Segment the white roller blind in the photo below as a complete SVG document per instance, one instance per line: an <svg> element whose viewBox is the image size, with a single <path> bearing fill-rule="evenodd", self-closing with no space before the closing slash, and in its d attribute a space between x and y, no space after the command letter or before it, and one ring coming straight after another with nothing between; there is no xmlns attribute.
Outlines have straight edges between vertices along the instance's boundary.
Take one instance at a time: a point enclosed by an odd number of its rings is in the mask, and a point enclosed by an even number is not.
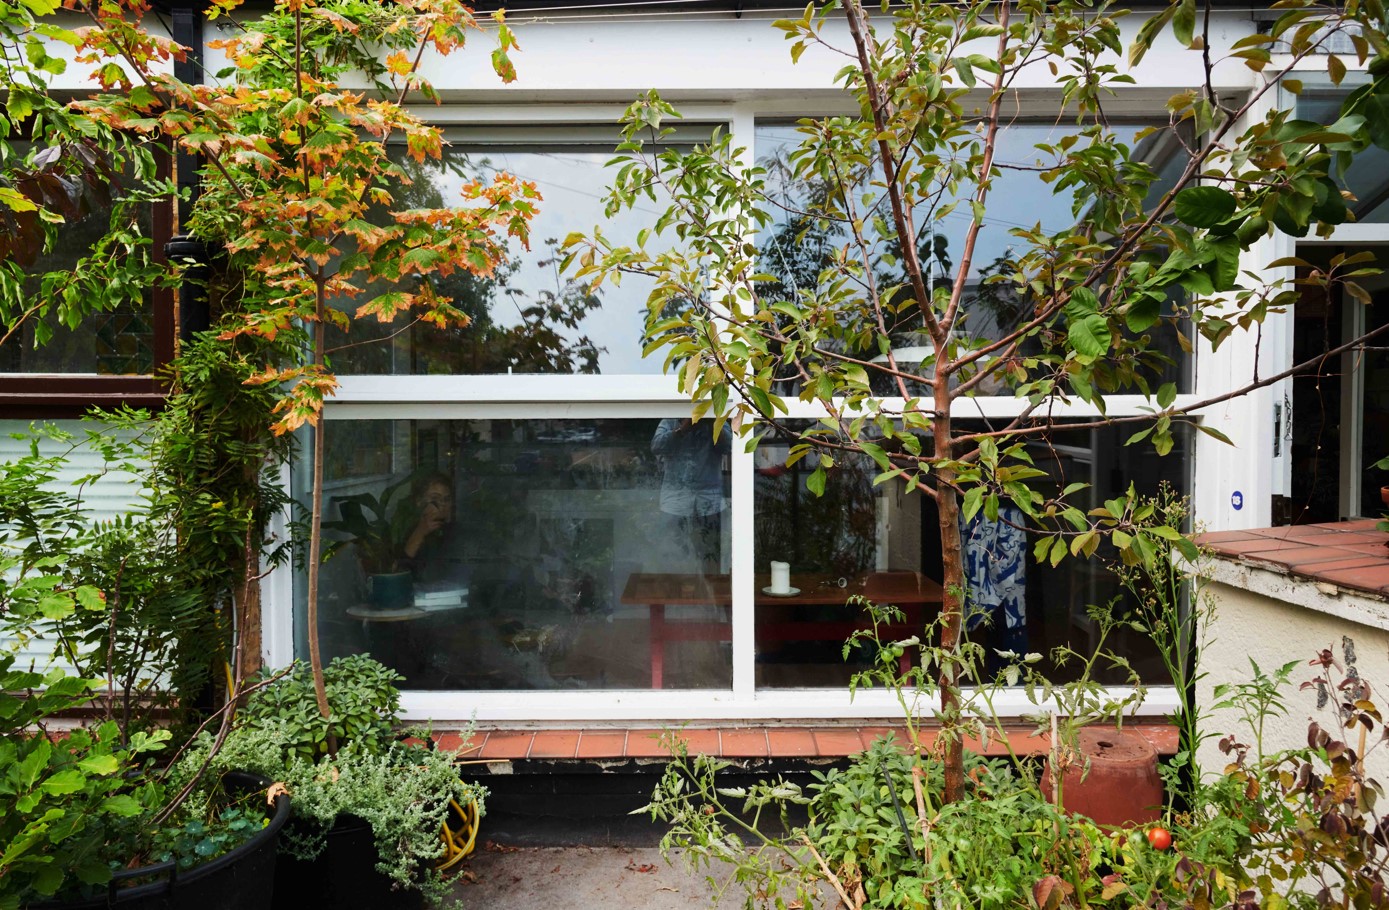
<svg viewBox="0 0 1389 910"><path fill-rule="evenodd" d="M109 520L131 509L137 503L139 490L136 476L125 472L112 472L79 489L78 482L80 478L100 473L104 464L101 455L84 444L77 445L51 440L42 440L39 451L48 456L67 453L64 467L54 485L81 497L87 517L93 522ZM15 439L14 434L27 433L31 425L25 421L0 420L0 461L11 463L29 454L29 439ZM53 647L50 639L34 639L18 650L20 663L27 666L32 660L36 666L44 666L51 658ZM97 425L77 420L49 422L81 439L85 438L85 431ZM0 649L8 651L19 644L11 637L0 634Z"/></svg>

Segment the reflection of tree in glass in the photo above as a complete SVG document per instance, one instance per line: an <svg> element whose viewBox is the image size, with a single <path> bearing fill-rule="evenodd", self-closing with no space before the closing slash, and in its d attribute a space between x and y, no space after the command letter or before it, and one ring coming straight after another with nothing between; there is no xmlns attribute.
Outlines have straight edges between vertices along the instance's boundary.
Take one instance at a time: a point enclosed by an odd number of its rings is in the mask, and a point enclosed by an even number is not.
<svg viewBox="0 0 1389 910"><path fill-rule="evenodd" d="M146 258L150 231L150 205L128 185L124 194L112 199L81 198L83 214L61 225L58 239L26 267L16 295L0 301L0 336L4 336L6 325L43 300L48 311L41 322L32 318L24 320L15 334L0 346L0 372L89 372L113 375L150 373L153 366L151 313L138 263ZM97 311L73 330L66 325L77 321L83 311ZM75 296L83 299L77 308L70 299Z"/></svg>
<svg viewBox="0 0 1389 910"><path fill-rule="evenodd" d="M427 280L437 293L448 298L472 320L467 326L445 328L420 325L418 320L404 313L390 324L356 323L349 339L335 332L329 349L336 349L335 366L344 372L433 374L450 373L599 373L599 356L606 351L578 329L587 316L602 305L600 296L555 274L555 287L533 293L512 284L522 265L514 258L489 278L458 271L446 277L431 275ZM396 209L435 208L445 205L445 187L473 179L478 171L491 170L486 159L473 160L461 153L446 154L440 161L417 162L401 154L393 156L403 178L393 204ZM497 309L505 300L516 307L516 324L504 324ZM545 246L551 255L534 263L542 269L553 266L555 239L546 239ZM363 289L363 299L385 291L384 284ZM370 220L384 220L384 211Z"/></svg>
<svg viewBox="0 0 1389 910"><path fill-rule="evenodd" d="M767 299L803 304L814 302L828 284L843 281L843 269L859 256L842 199L831 196L838 184L828 179L799 181L781 149L758 162L768 172L769 196L777 210L771 213L775 225L758 246L758 269L773 280L760 286ZM880 228L875 222L877 213L869 206L874 217L864 219L862 237L870 252L874 281L881 289L898 288L896 293L885 295L896 299L898 304L885 307L888 335L894 339L894 347L917 344L916 334L923 326L918 307L905 296L905 279L900 266L902 249L894 233ZM842 331L833 337L833 350L850 355L872 357L879 354L867 293L860 311L841 321ZM934 230L934 222L926 218L917 234L918 257L930 266L931 274L948 275L952 263L948 252L949 238ZM864 181L851 181L868 191L868 183Z"/></svg>
<svg viewBox="0 0 1389 910"><path fill-rule="evenodd" d="M758 481L755 537L758 560L762 565L771 559L790 562L793 572L814 572L849 577L860 576L874 569L877 537L877 511L872 462L865 460L842 460L830 474L822 496L815 496L805 486L811 468L804 459L791 466L759 473Z"/></svg>

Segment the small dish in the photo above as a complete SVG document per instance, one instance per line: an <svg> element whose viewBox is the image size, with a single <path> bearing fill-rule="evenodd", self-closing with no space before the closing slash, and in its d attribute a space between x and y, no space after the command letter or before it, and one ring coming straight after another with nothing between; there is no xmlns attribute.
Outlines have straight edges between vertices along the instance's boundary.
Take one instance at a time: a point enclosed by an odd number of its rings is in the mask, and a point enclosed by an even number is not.
<svg viewBox="0 0 1389 910"><path fill-rule="evenodd" d="M769 586L762 588L762 593L775 597L792 597L801 593L801 589L794 587L790 587L785 591L779 592L774 590Z"/></svg>

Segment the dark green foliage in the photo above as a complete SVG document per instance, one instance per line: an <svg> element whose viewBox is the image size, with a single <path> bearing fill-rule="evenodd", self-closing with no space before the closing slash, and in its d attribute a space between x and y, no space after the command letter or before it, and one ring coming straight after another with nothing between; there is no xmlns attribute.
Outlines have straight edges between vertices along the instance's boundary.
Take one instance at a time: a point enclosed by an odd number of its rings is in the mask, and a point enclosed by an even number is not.
<svg viewBox="0 0 1389 910"><path fill-rule="evenodd" d="M395 571L405 541L418 518L409 508L401 508L396 497L403 492L408 495L413 478L408 477L386 487L379 496L369 492L337 497L333 500L340 516L340 520L323 522L323 530L347 535L345 540L333 542L325 548L324 559L329 558L345 544L351 544L367 574L389 573Z"/></svg>
<svg viewBox="0 0 1389 910"><path fill-rule="evenodd" d="M67 675L61 669L43 673L15 668L14 656L0 653L0 908L14 908L27 897L46 896L84 884L98 885L110 879L112 860L128 860L134 828L127 821L153 810L163 798L158 786L127 773L170 738L166 731L136 734L127 741L116 724L110 722L51 739L45 735L45 721L88 700L101 683Z"/></svg>
<svg viewBox="0 0 1389 910"><path fill-rule="evenodd" d="M365 751L380 751L395 739L395 727L399 722L400 696L396 686L404 677L364 654L336 658L324 668L324 681L333 711L331 720L322 717L316 703L311 676L307 665L297 662L286 676L256 692L239 715L241 726L252 730L274 727L281 731L287 754L313 763L328 754L327 739L330 730L340 746L355 743Z"/></svg>
<svg viewBox="0 0 1389 910"><path fill-rule="evenodd" d="M247 841L264 828L267 822L261 792L255 792L250 806L236 805L224 809L217 818L210 822L197 818L190 819L178 826L158 829L152 857L156 862L175 861L181 871L189 869L229 852Z"/></svg>

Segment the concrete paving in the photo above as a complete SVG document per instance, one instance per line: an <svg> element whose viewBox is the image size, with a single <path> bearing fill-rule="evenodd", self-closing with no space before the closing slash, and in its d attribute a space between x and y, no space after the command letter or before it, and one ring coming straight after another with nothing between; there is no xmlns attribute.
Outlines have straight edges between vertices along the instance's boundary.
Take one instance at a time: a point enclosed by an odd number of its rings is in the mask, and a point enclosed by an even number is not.
<svg viewBox="0 0 1389 910"><path fill-rule="evenodd" d="M646 847L517 847L488 844L464 861L464 870L453 892L466 908L484 910L563 910L570 908L630 908L634 910L688 910L715 905L716 891L703 873L692 873L678 856L668 865L658 849ZM723 905L735 909L743 904L742 890L735 885L729 891Z"/></svg>

